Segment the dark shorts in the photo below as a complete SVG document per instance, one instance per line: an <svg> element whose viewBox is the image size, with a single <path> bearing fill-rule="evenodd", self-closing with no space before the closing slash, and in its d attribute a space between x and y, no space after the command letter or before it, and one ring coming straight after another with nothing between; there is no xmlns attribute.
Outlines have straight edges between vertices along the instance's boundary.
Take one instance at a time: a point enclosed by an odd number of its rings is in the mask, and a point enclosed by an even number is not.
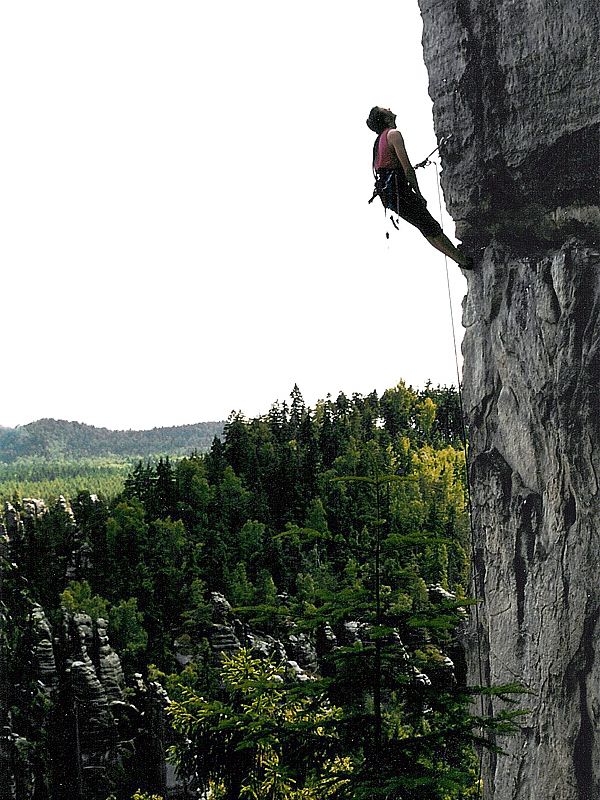
<svg viewBox="0 0 600 800"><path fill-rule="evenodd" d="M378 172L376 184L380 198L385 208L402 218L414 226L426 237L434 237L442 233L442 229L439 223L431 215L423 202L410 186L402 171L391 169L383 169Z"/></svg>

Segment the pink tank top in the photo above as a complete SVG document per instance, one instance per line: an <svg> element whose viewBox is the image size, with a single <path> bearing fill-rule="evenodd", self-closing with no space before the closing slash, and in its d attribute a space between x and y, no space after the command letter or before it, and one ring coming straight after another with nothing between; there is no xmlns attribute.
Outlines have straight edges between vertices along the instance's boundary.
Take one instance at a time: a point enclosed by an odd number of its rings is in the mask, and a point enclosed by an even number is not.
<svg viewBox="0 0 600 800"><path fill-rule="evenodd" d="M377 153L374 165L374 169L377 171L383 168L392 169L396 169L400 167L400 163L394 150L389 145L387 137L388 134L391 129L387 129L382 132L379 138Z"/></svg>

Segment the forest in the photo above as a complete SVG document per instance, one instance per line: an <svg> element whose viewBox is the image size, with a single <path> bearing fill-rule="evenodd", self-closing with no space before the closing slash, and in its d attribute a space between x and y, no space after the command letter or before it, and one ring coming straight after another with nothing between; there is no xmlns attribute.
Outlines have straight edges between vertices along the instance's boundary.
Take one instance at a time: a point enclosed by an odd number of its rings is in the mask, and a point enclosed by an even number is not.
<svg viewBox="0 0 600 800"><path fill-rule="evenodd" d="M470 536L465 493L465 464L458 394L451 388L429 386L418 392L401 383L381 394L328 397L310 410L295 386L288 403L275 403L266 415L251 419L233 413L207 453L137 462L112 500L86 491L30 514L17 493L7 507L14 524L2 543L3 721L13 740L0 755L12 767L14 800L191 797L218 800L259 799L388 798L419 800L463 800L480 796L479 755L482 747L496 749L517 722L511 687L469 687L461 644L469 605ZM124 686L111 706L110 734L101 725L89 692L77 683L83 667L56 644L53 670L40 670L40 650L49 662L50 639L65 642L82 630L106 660L109 640L121 663L113 668ZM482 713L481 698L492 692L508 700L507 710L491 719ZM92 754L101 727L106 737L101 758ZM100 656L94 661L98 675L106 671Z"/></svg>
<svg viewBox="0 0 600 800"><path fill-rule="evenodd" d="M121 457L60 458L54 459L30 456L9 462L0 462L0 503L10 501L15 497L25 497L42 498L47 502L55 501L60 495L73 498L83 491L100 496L109 502L122 492L125 480L139 459L135 458Z"/></svg>
<svg viewBox="0 0 600 800"><path fill-rule="evenodd" d="M116 457L144 457L158 454L185 455L195 450L202 452L209 448L213 438L222 434L223 422L205 422L187 425L140 430L112 430L70 421L50 419L42 419L16 428L0 427L0 463L11 464L20 460L29 459L36 461L41 459L64 460Z"/></svg>

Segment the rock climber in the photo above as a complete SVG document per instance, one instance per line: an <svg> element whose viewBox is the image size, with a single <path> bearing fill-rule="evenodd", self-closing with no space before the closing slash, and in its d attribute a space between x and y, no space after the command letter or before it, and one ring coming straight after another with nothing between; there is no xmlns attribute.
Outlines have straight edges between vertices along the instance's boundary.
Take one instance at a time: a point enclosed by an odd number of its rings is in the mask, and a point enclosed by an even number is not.
<svg viewBox="0 0 600 800"><path fill-rule="evenodd" d="M458 250L443 232L441 226L432 216L426 208L426 201L419 188L415 172L408 157L402 135L396 127L396 116L390 109L376 106L372 108L366 123L369 128L378 135L373 148L373 169L375 176L375 191L373 197L379 196L384 207L419 229L432 246L449 257L464 269L473 269L473 258Z"/></svg>

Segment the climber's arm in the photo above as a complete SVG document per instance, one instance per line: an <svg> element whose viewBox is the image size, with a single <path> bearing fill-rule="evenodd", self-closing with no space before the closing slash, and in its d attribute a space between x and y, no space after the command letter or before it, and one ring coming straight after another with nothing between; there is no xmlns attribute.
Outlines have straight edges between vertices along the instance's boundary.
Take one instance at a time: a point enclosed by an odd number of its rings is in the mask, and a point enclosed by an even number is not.
<svg viewBox="0 0 600 800"><path fill-rule="evenodd" d="M408 157L403 138L399 130L393 129L388 134L388 142L393 148L399 160L408 181L418 195L422 197L418 184L415 172Z"/></svg>

